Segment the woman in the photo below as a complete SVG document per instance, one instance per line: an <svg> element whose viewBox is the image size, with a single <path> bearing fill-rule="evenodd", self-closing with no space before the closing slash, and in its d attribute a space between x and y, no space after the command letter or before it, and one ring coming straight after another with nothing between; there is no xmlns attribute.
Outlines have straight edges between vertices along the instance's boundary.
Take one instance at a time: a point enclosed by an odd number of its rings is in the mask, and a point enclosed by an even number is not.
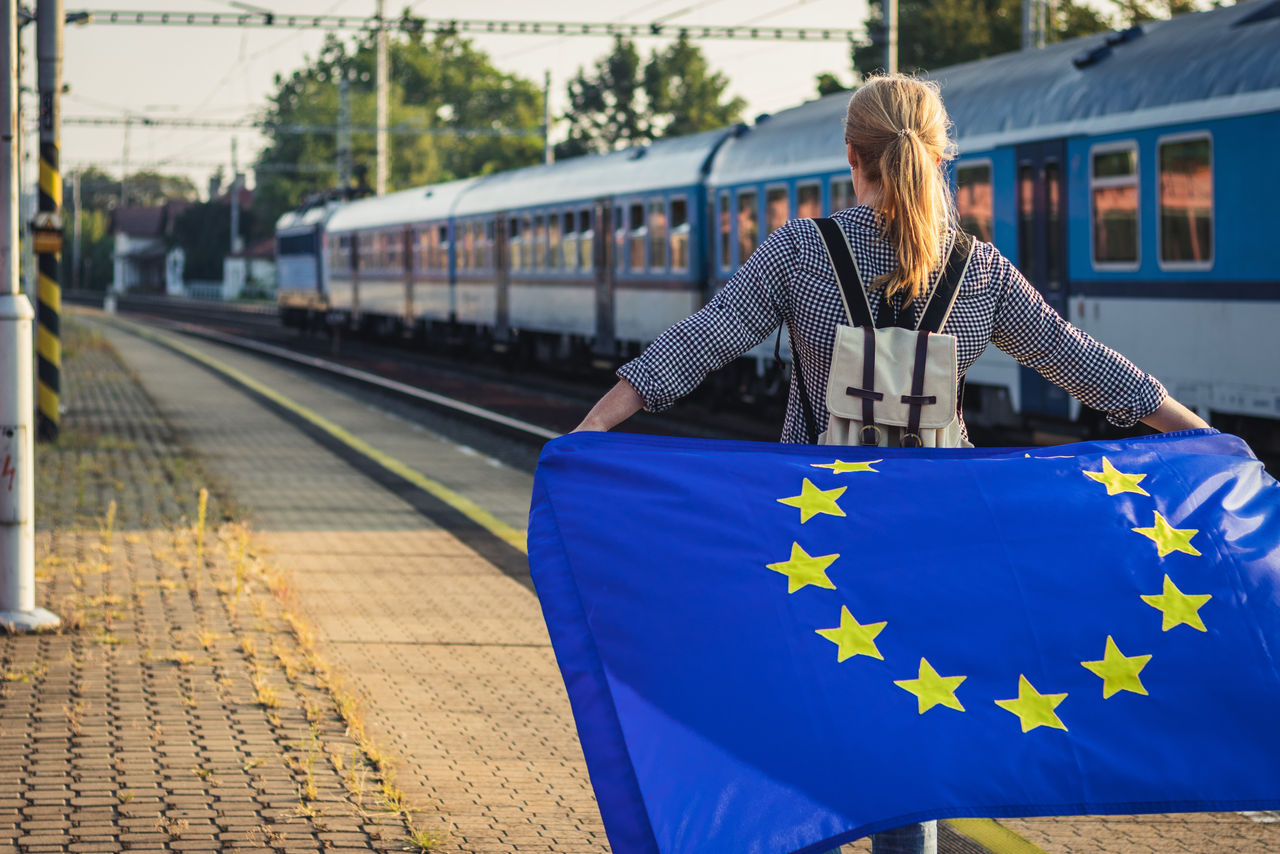
<svg viewBox="0 0 1280 854"><path fill-rule="evenodd" d="M899 75L872 78L853 94L847 109L844 138L858 206L832 215L848 240L868 288L866 293L874 316L917 320L956 231L956 215L943 164L950 158L949 123L936 84ZM791 349L819 426L827 423L826 393L836 326L847 321L836 278L816 225L810 220L792 220L772 234L705 308L665 332L637 358L618 369L619 381L592 409L576 430L608 430L640 410L661 411L694 389L707 374L750 350L785 320L790 333ZM990 342L1124 428L1140 421L1160 431L1208 427L1201 418L1170 397L1158 380L1063 319L992 244L976 241L951 314L941 331L956 336L959 380ZM905 854L935 850L936 831L931 822L873 836L873 852ZM792 383L781 441L809 442L798 383Z"/></svg>
<svg viewBox="0 0 1280 854"><path fill-rule="evenodd" d="M827 424L825 397L836 326L846 319L833 269L814 222L798 218L777 229L703 309L665 332L639 357L618 369L619 381L591 410L576 430L610 430L640 409L658 412L693 390L709 374L754 347L785 320L793 353L818 425ZM950 159L949 121L935 84L900 75L873 77L854 93L847 109L844 138L858 206L832 215L848 239L865 281L872 312L915 317L920 311L955 230L956 215L943 163ZM1127 427L1140 421L1162 432L1208 426L1202 419L1172 398L1156 379L1063 319L992 244L977 241L953 310L942 331L957 337L959 380L990 342L1105 415L1116 426ZM781 442L813 441L806 433L799 386L792 382Z"/></svg>

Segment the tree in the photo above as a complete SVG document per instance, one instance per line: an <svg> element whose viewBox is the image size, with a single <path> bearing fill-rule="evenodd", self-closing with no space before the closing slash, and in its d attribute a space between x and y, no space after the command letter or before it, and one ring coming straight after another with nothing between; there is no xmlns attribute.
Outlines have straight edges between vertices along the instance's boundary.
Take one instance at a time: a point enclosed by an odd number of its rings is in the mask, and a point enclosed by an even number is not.
<svg viewBox="0 0 1280 854"><path fill-rule="evenodd" d="M435 34L427 41L419 30L412 29L391 38L389 49L389 119L391 126L419 132L389 134L390 189L399 189L536 163L541 157L542 92L531 81L496 70L487 55L456 34ZM337 141L335 132L297 133L296 126L337 126L340 79L348 78L351 124L371 128L376 122L375 66L376 52L372 35L349 43L330 36L315 59L286 77L276 77L277 92L269 99L265 120L268 143L257 161L286 171L258 171L254 205L259 236L269 234L280 214L300 203L308 195L337 186ZM371 168L375 157L375 135L366 132L352 134L353 162Z"/></svg>
<svg viewBox="0 0 1280 854"><path fill-rule="evenodd" d="M746 103L741 97L725 98L729 80L721 73L712 71L702 51L683 36L663 50L654 50L643 64L634 43L618 36L610 53L600 59L591 74L581 68L568 85L570 110L563 118L569 122L568 138L555 148L558 158L606 151L644 143L665 136L675 136L723 127L739 120Z"/></svg>
<svg viewBox="0 0 1280 854"><path fill-rule="evenodd" d="M229 250L230 240L230 205L224 201L212 201L189 206L179 214L174 222L171 243L181 247L185 253L184 274L185 279L221 280L223 276L223 261ZM241 227L244 233L252 232L252 211L244 211L242 215Z"/></svg>
<svg viewBox="0 0 1280 854"><path fill-rule="evenodd" d="M1017 50L1021 47L1022 0L899 0L899 68L905 71L935 69ZM1111 22L1091 7L1068 0L1061 0L1056 6L1050 25L1050 41L1057 41L1111 29ZM852 55L855 74L860 76L884 67L886 31L883 15L883 0L870 0L870 14L866 23L870 42L853 46Z"/></svg>
<svg viewBox="0 0 1280 854"><path fill-rule="evenodd" d="M818 75L816 79L817 89L818 95L821 97L841 92L849 91L849 87L845 86L834 73L825 72Z"/></svg>

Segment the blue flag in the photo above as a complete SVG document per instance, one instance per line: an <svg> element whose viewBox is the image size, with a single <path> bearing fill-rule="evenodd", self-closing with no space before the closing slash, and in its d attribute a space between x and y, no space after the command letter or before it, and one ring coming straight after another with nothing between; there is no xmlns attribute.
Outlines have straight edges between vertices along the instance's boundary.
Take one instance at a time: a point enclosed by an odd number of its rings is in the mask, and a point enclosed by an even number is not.
<svg viewBox="0 0 1280 854"><path fill-rule="evenodd" d="M1128 440L1031 449L911 450L793 446L578 433L547 444L538 467L529 532L530 563L614 852L816 852L872 832L930 818L1263 809L1280 805L1280 487L1238 438L1205 430Z"/></svg>

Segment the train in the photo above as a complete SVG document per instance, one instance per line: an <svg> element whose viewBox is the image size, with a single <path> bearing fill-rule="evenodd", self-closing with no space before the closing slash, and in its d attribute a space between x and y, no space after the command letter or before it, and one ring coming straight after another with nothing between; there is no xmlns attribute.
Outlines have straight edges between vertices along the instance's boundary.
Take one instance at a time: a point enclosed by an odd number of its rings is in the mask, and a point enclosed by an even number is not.
<svg viewBox="0 0 1280 854"><path fill-rule="evenodd" d="M1280 199L1280 0L1246 2L944 68L922 75L938 82L954 126L957 151L949 170L962 227L1010 257L1061 315L1162 379L1172 394L1216 425L1280 446L1280 242L1274 235ZM836 93L743 124L625 149L286 214L278 225L278 257L307 272L296 286L279 285L285 323L454 343L512 354L520 360L618 365L708 300L767 235L793 217L814 217L855 204L841 133L848 93ZM976 425L1102 430L1099 416L994 348L988 348L966 375L966 420ZM715 379L727 391L756 400L785 393L786 335L778 362L774 341L763 342Z"/></svg>

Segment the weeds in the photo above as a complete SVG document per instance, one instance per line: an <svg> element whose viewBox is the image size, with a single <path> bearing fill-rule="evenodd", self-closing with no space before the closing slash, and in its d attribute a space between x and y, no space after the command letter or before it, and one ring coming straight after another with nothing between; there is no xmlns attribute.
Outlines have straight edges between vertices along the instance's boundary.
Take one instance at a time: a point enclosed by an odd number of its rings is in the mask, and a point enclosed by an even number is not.
<svg viewBox="0 0 1280 854"><path fill-rule="evenodd" d="M116 793L115 797L119 804L123 805L127 805L133 800L135 796L134 792L128 790L124 790Z"/></svg>
<svg viewBox="0 0 1280 854"><path fill-rule="evenodd" d="M199 493L197 514L196 537L196 555L198 563L203 563L205 531L208 503L208 489L202 487Z"/></svg>
<svg viewBox="0 0 1280 854"><path fill-rule="evenodd" d="M424 854L442 843L442 839L422 829L414 827L410 824L407 840L412 847L408 850L415 850Z"/></svg>

